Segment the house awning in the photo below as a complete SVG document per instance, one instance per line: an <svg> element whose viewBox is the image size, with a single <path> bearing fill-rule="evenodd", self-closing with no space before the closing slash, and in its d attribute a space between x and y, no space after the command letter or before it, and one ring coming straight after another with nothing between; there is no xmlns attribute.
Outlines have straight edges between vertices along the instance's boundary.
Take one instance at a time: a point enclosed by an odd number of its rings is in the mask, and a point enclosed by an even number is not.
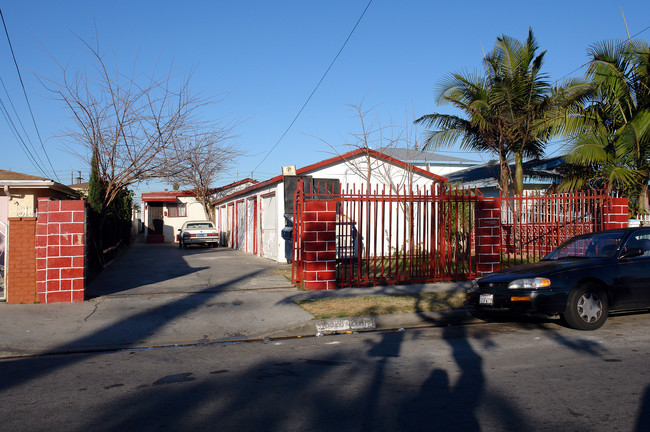
<svg viewBox="0 0 650 432"><path fill-rule="evenodd" d="M144 202L176 202L177 198L176 197L162 196L154 197L156 196L150 196L144 197L143 195L142 200Z"/></svg>

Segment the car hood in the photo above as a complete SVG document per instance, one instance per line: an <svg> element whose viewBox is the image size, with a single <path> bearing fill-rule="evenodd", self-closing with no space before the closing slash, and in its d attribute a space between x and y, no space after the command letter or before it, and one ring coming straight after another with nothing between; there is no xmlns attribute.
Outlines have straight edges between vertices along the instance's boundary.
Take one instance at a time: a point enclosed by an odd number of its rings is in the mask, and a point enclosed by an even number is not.
<svg viewBox="0 0 650 432"><path fill-rule="evenodd" d="M541 261L534 263L525 264L501 270L481 278L480 281L489 281L493 282L510 281L515 279L542 276L548 276L558 272L563 272L570 271L575 269L597 267L609 261L605 259L589 259L568 259L548 261Z"/></svg>

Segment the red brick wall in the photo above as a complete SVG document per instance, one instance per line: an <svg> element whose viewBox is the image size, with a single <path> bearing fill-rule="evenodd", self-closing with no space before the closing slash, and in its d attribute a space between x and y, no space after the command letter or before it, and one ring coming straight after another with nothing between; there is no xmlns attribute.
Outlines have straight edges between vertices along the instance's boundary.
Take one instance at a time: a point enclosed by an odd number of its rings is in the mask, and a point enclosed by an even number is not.
<svg viewBox="0 0 650 432"><path fill-rule="evenodd" d="M7 303L13 304L26 303L33 303L37 301L36 284L35 232L37 223L35 217L13 218L9 217L9 234L8 251L7 255L8 259L6 272L7 278Z"/></svg>
<svg viewBox="0 0 650 432"><path fill-rule="evenodd" d="M47 199L39 199L38 210L39 208L38 222L36 228L36 285L38 300L43 303L68 302L84 301L86 252L85 214L85 202L81 200L69 201L51 201Z"/></svg>
<svg viewBox="0 0 650 432"><path fill-rule="evenodd" d="M611 198L610 203L605 210L604 219L604 229L608 229L627 228L629 219L628 210L628 198Z"/></svg>
<svg viewBox="0 0 650 432"><path fill-rule="evenodd" d="M500 260L501 244L500 230L501 226L500 205L500 201L496 199L488 199L490 198L479 201L477 211L477 226L476 242L477 260L477 273L479 276L499 270L501 266Z"/></svg>
<svg viewBox="0 0 650 432"><path fill-rule="evenodd" d="M304 202L304 228L302 232L303 280L303 287L308 290L323 290L336 288L336 202L332 201Z"/></svg>

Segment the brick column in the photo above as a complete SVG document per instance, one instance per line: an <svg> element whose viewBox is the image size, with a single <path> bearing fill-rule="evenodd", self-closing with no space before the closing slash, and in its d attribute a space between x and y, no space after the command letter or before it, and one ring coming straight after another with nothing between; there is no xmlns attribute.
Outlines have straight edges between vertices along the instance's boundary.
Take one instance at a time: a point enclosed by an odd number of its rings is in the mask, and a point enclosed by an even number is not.
<svg viewBox="0 0 650 432"><path fill-rule="evenodd" d="M500 255L501 237L500 231L501 227L500 201L497 199L484 199L478 202L477 217L477 232L476 236L477 242L476 248L477 252L477 274L481 276L501 269Z"/></svg>
<svg viewBox="0 0 650 432"><path fill-rule="evenodd" d="M604 209L604 229L627 228L629 219L628 210L628 198L610 198L609 202Z"/></svg>
<svg viewBox="0 0 650 432"><path fill-rule="evenodd" d="M37 222L35 217L10 217L8 226L9 238L7 253L8 259L6 273L6 283L7 303L13 304L28 303L32 303L37 302L36 285L35 235Z"/></svg>
<svg viewBox="0 0 650 432"><path fill-rule="evenodd" d="M304 228L302 232L303 281L303 287L308 290L323 290L336 288L336 201L304 201Z"/></svg>
<svg viewBox="0 0 650 432"><path fill-rule="evenodd" d="M85 257L86 249L85 220L85 202L81 200L69 201L51 201L47 199L39 199L39 214L36 229L36 257L37 279L36 283L38 300L43 303L66 302L79 302L84 300L85 284Z"/></svg>

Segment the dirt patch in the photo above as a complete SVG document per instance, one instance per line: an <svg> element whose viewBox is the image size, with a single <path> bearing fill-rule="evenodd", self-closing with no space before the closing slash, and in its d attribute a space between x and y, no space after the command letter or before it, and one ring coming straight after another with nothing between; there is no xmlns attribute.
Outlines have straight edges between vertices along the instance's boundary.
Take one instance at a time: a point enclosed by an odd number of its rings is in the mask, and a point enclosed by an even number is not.
<svg viewBox="0 0 650 432"><path fill-rule="evenodd" d="M370 296L337 298L317 300L307 300L295 302L301 307L314 316L315 319L335 318L359 316L367 316L449 310L462 308L465 300L465 291L453 291L387 296Z"/></svg>

